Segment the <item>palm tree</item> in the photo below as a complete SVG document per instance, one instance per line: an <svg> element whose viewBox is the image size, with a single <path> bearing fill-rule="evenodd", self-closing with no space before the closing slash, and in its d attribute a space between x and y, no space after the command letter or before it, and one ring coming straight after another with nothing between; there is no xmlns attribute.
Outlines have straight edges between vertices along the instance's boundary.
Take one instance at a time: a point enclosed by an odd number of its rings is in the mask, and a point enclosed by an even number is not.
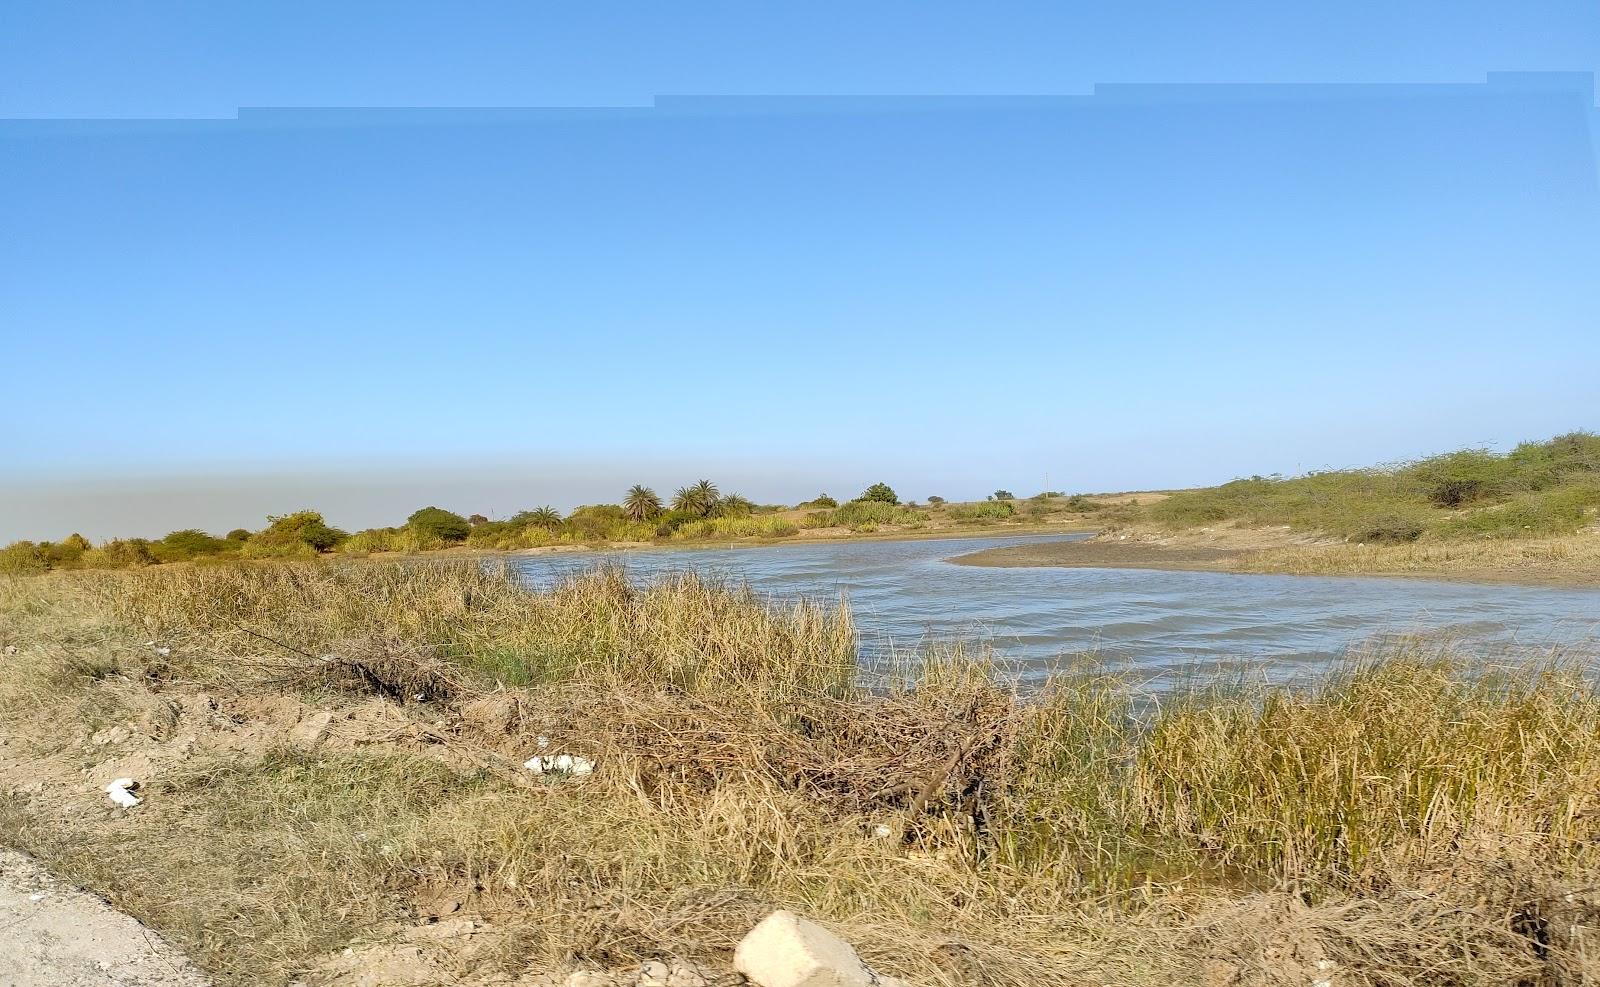
<svg viewBox="0 0 1600 987"><path fill-rule="evenodd" d="M552 530L560 526L563 520L562 515L551 506L546 505L534 510L520 512L511 519L513 523L523 525L540 527Z"/></svg>
<svg viewBox="0 0 1600 987"><path fill-rule="evenodd" d="M629 518L635 521L646 521L656 518L662 511L662 501L653 489L637 484L629 489L623 505L625 512Z"/></svg>
<svg viewBox="0 0 1600 987"><path fill-rule="evenodd" d="M719 499L719 492L716 486L708 479L700 479L689 489L694 499L698 512L703 515L709 515L716 506Z"/></svg>
<svg viewBox="0 0 1600 987"><path fill-rule="evenodd" d="M672 506L674 510L697 515L702 517L709 516L719 500L719 493L715 485L710 480L702 479L692 486L679 488L675 493Z"/></svg>

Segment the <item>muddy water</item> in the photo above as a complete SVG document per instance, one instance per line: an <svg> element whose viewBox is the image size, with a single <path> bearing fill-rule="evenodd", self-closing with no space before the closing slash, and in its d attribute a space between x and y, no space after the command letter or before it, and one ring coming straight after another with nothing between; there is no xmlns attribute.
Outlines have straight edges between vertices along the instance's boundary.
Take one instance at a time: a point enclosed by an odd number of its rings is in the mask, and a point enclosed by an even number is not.
<svg viewBox="0 0 1600 987"><path fill-rule="evenodd" d="M979 639L1020 664L1023 678L1035 677L1065 658L1092 652L1107 666L1161 683L1238 669L1278 680L1320 671L1349 651L1381 648L1398 636L1425 635L1433 646L1449 646L1496 661L1554 650L1600 655L1600 591L1384 578L1317 577L1119 569L983 568L950 564L947 559L982 549L1025 543L1038 538L1009 537L900 541L852 541L715 549L671 549L519 557L514 564L536 586L599 565L621 565L637 579L688 569L747 583L763 595L849 600L863 634L863 651L869 658L935 638Z"/></svg>

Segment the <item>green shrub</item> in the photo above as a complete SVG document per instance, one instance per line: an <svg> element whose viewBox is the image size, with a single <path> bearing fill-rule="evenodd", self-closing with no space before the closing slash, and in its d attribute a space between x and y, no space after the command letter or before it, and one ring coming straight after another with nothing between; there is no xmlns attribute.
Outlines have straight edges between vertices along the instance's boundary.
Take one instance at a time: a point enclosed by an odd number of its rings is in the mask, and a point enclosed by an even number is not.
<svg viewBox="0 0 1600 987"><path fill-rule="evenodd" d="M838 506L837 500L824 492L811 500L797 505L797 509L812 508L834 508Z"/></svg>
<svg viewBox="0 0 1600 987"><path fill-rule="evenodd" d="M416 511L407 519L406 526L420 535L438 539L445 542L458 542L466 540L471 531L471 523L460 515L437 507L429 506Z"/></svg>
<svg viewBox="0 0 1600 987"><path fill-rule="evenodd" d="M994 501L1010 501L1015 499L1015 495L1010 491L1002 488L995 491L991 496Z"/></svg>
<svg viewBox="0 0 1600 987"><path fill-rule="evenodd" d="M251 537L251 533L248 529L237 528L228 532L225 537L227 541L241 543L246 541Z"/></svg>
<svg viewBox="0 0 1600 987"><path fill-rule="evenodd" d="M1439 507L1455 507L1477 500L1505 493L1516 469L1508 458L1496 456L1486 450L1474 449L1449 453L1423 460L1405 469L1403 473L1421 483L1429 500Z"/></svg>
<svg viewBox="0 0 1600 987"><path fill-rule="evenodd" d="M1015 507L1010 501L992 501L967 504L953 505L948 512L951 518L966 521L980 521L1006 519L1015 515Z"/></svg>
<svg viewBox="0 0 1600 987"><path fill-rule="evenodd" d="M1074 494L1066 499L1065 506L1068 510L1085 513L1102 509L1101 504L1082 494Z"/></svg>
<svg viewBox="0 0 1600 987"><path fill-rule="evenodd" d="M899 504L899 498L893 489L885 483L879 482L871 485L858 497L856 501L877 502L892 505Z"/></svg>
<svg viewBox="0 0 1600 987"><path fill-rule="evenodd" d="M160 561L167 562L188 560L203 556L218 554L228 547L227 543L198 529L182 529L169 533L152 546L152 551Z"/></svg>
<svg viewBox="0 0 1600 987"><path fill-rule="evenodd" d="M862 525L902 525L928 520L928 514L881 501L871 500L856 500L826 513L826 523L816 526L847 526L860 531Z"/></svg>
<svg viewBox="0 0 1600 987"><path fill-rule="evenodd" d="M347 537L346 533L327 525L319 511L303 510L288 515L268 517L269 526L265 529L251 536L245 547L247 555L255 557L292 557L305 556L307 548L313 553L330 551Z"/></svg>

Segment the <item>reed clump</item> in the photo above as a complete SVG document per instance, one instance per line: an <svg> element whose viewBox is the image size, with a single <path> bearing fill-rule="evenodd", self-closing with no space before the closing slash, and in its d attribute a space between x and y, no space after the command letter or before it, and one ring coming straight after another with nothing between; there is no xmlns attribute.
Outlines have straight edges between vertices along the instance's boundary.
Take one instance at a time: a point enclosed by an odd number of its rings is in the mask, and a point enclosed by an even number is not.
<svg viewBox="0 0 1600 987"><path fill-rule="evenodd" d="M995 655L964 645L931 646L887 669L858 667L855 632L846 607L774 604L737 587L682 576L642 586L611 570L531 591L510 570L465 561L333 561L161 569L11 580L0 591L0 636L46 673L0 681L0 725L48 751L54 732L184 688L237 696L245 711L264 696L381 719L383 744L194 759L153 785L147 813L106 831L73 818L0 811L0 831L176 934L236 982L272 982L445 888L519 933L521 963L572 956L609 964L669 953L721 957L753 919L772 906L796 907L847 932L881 968L932 984L1202 983L1307 984L1328 962L1351 984L1579 984L1598 975L1592 937L1600 933L1600 693L1580 666L1549 664L1497 674L1410 646L1380 660L1361 659L1311 687L1193 688L1152 697L1092 665L1070 666L1025 691ZM599 765L582 783L515 784L499 769L541 749L540 740ZM146 637L169 643L171 656L152 657Z"/></svg>

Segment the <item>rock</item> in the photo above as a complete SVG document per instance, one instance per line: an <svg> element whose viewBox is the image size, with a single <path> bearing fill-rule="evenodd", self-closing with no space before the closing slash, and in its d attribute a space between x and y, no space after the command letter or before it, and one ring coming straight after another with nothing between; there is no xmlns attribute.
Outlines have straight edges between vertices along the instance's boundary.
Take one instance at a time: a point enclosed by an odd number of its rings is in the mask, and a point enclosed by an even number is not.
<svg viewBox="0 0 1600 987"><path fill-rule="evenodd" d="M320 711L305 718L290 731L290 739L295 746L305 750L313 749L318 746L326 739L334 714L329 711Z"/></svg>
<svg viewBox="0 0 1600 987"><path fill-rule="evenodd" d="M616 987L616 980L610 975L602 972L578 971L569 975L566 982L566 987Z"/></svg>
<svg viewBox="0 0 1600 987"><path fill-rule="evenodd" d="M698 970L686 964L679 962L674 962L667 982L667 987L707 987L708 981Z"/></svg>
<svg viewBox="0 0 1600 987"><path fill-rule="evenodd" d="M641 965L638 977L638 987L669 987L669 981L671 973L667 965L658 961L650 961Z"/></svg>
<svg viewBox="0 0 1600 987"><path fill-rule="evenodd" d="M132 733L128 728L119 725L98 731L91 736L90 741L94 747L122 744L131 739Z"/></svg>
<svg viewBox="0 0 1600 987"><path fill-rule="evenodd" d="M733 968L760 987L876 987L880 980L864 963L851 945L822 927L786 910L780 910L771 914L750 931L736 947Z"/></svg>

